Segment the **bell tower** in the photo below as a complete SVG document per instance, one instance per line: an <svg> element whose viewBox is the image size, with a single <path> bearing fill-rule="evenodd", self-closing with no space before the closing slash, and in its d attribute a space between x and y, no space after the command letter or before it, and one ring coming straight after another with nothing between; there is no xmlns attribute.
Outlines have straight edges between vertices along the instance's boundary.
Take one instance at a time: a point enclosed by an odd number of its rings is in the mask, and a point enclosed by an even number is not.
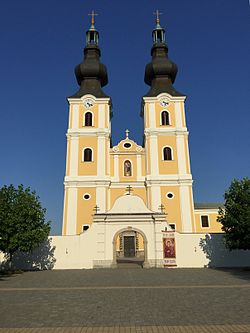
<svg viewBox="0 0 250 333"><path fill-rule="evenodd" d="M151 87L148 92L143 98L141 115L144 120L144 131L146 174L145 182L147 189L147 198L150 210L158 211L160 205L164 205L166 210L168 223L175 225L177 231L190 232L194 229L194 211L192 187L192 177L190 169L190 164L188 142L188 133L185 118L185 102L186 96L177 91L173 86L178 70L177 65L168 58L168 47L165 38L165 30L160 26L159 12L157 9L156 16L156 26L152 33L153 43L151 50L152 61L146 65L144 82Z"/></svg>
<svg viewBox="0 0 250 333"><path fill-rule="evenodd" d="M73 95L68 98L69 106L69 115L67 139L66 173L64 181L64 210L62 235L74 235L79 234L85 231L91 226L94 206L101 212L106 211L106 205L107 189L109 185L110 173L110 166L109 155L111 128L110 122L111 114L111 98L105 94L102 89L108 82L107 69L100 61L101 52L99 46L99 34L95 27L95 18L96 14L92 11L91 16L91 25L86 34L86 45L84 49L84 57L82 62L76 66L75 71L76 78L79 85L79 90Z"/></svg>

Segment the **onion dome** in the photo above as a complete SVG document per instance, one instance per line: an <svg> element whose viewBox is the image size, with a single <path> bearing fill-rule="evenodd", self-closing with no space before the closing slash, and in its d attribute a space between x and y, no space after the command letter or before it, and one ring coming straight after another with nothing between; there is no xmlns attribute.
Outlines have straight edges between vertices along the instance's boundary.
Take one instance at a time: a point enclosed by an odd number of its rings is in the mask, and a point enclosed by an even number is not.
<svg viewBox="0 0 250 333"><path fill-rule="evenodd" d="M157 9L156 14L157 15L156 22L156 26L152 33L153 41L153 45L151 51L152 61L146 65L145 71L144 82L151 87L149 91L145 96L150 97L155 97L162 93L168 93L173 96L181 96L184 95L175 90L173 86L177 73L178 69L177 65L168 58L168 47L165 40L165 31L160 25L159 15L161 15Z"/></svg>
<svg viewBox="0 0 250 333"><path fill-rule="evenodd" d="M86 45L84 49L84 56L83 60L80 64L76 66L75 71L76 78L80 88L78 92L74 95L70 97L75 98L80 98L86 94L91 94L98 98L104 97L108 97L102 90L103 86L107 85L108 81L108 78L106 66L100 62L101 51L98 45L99 37L99 32L96 30L94 18L97 14L95 14L93 10L91 14L92 17L90 29L86 32Z"/></svg>

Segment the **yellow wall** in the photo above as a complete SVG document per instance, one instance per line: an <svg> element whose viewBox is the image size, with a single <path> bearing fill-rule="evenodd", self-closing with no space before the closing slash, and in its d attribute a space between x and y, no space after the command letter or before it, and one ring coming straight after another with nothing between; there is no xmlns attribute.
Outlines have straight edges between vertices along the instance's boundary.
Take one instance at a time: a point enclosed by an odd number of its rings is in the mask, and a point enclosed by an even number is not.
<svg viewBox="0 0 250 333"><path fill-rule="evenodd" d="M176 145L176 137L174 136L161 135L159 136L158 137L158 156L159 170L159 174L177 174L178 172L177 152ZM170 146L172 149L172 156L173 160L169 161L164 161L163 158L163 154L162 154L164 146Z"/></svg>
<svg viewBox="0 0 250 333"><path fill-rule="evenodd" d="M92 128L90 127L97 128L98 126L98 120L99 122L98 115L98 106L99 105L95 104L94 105L92 108L88 109L83 106L85 105L80 105L79 110L79 128L85 127L86 128ZM91 112L93 115L93 126L84 126L84 114L87 112Z"/></svg>
<svg viewBox="0 0 250 333"><path fill-rule="evenodd" d="M78 175L80 176L85 175L96 175L97 173L97 139L98 138L89 136L79 137L79 149L78 154L79 152L78 167ZM83 162L82 159L82 152L84 148L89 148L87 147L92 148L93 152L93 161L91 162Z"/></svg>
<svg viewBox="0 0 250 333"><path fill-rule="evenodd" d="M218 222L216 221L217 219L218 214L215 212L209 212L209 210L202 210L197 211L199 212L195 211L195 218L196 228L196 232L201 233L220 232L222 232L221 227L223 226ZM201 224L201 216L203 215L207 215L208 217L209 223L209 227L202 227Z"/></svg>
<svg viewBox="0 0 250 333"><path fill-rule="evenodd" d="M177 232L182 230L181 219L180 198L179 187L177 186L162 186L161 188L161 192L162 204L163 204L165 208L165 212L167 215L167 222L170 223L174 223L176 224L176 228ZM170 192L174 194L174 198L172 199L168 199L165 195L169 192Z"/></svg>
<svg viewBox="0 0 250 333"><path fill-rule="evenodd" d="M124 188L111 188L109 189L110 193L110 208L112 208L117 198L126 194L127 193L126 188L127 187L122 187ZM136 195L143 199L143 200L146 205L146 188L144 187L135 187L134 189L133 184L131 185L133 190L132 194L135 195Z"/></svg>
<svg viewBox="0 0 250 333"><path fill-rule="evenodd" d="M176 122L175 120L174 103L172 102L166 107L165 108L160 105L160 103L156 103L155 107L156 123L156 127L167 128L171 127L175 127ZM169 112L170 120L170 125L161 125L161 112L163 111L167 111Z"/></svg>
<svg viewBox="0 0 250 333"><path fill-rule="evenodd" d="M87 224L91 224L92 222L92 216L94 213L94 208L96 204L96 189L92 187L86 188L88 187L84 188L78 188L77 193L77 225L76 230L77 228L77 234L81 233L82 231L82 225ZM91 195L91 198L89 200L85 200L84 201L83 196L86 192L87 193Z"/></svg>

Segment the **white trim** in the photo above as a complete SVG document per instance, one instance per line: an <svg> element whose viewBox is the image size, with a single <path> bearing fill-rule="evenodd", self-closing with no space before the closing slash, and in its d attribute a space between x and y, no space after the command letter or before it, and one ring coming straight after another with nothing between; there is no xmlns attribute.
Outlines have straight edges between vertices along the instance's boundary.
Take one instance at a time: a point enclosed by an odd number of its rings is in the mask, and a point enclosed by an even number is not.
<svg viewBox="0 0 250 333"><path fill-rule="evenodd" d="M86 110L83 115L83 127L85 128L89 128L94 127L94 113L90 110ZM92 115L92 125L89 126L85 125L85 119L86 113L91 113Z"/></svg>
<svg viewBox="0 0 250 333"><path fill-rule="evenodd" d="M210 227L210 219L208 214L201 214L200 217L200 224L202 229L209 229ZM203 216L207 216L208 220L208 227L203 227L202 224L202 218L201 217Z"/></svg>
<svg viewBox="0 0 250 333"><path fill-rule="evenodd" d="M152 176L155 176L159 174L158 159L158 137L153 135L152 135L148 138L150 145L150 152L147 153L150 154L150 172Z"/></svg>
<svg viewBox="0 0 250 333"><path fill-rule="evenodd" d="M78 156L79 142L79 138L77 137L72 137L70 140L70 154L69 159L70 157L69 166L69 175L72 176L77 176L78 174Z"/></svg>
<svg viewBox="0 0 250 333"><path fill-rule="evenodd" d="M67 99L70 105L71 104L83 104L86 99L92 99L94 102L94 104L109 104L111 99L109 98L96 98L94 95L90 94L85 94L87 95L83 95L81 98L77 98L71 97Z"/></svg>
<svg viewBox="0 0 250 333"><path fill-rule="evenodd" d="M67 133L66 134L67 137L80 136L95 136L100 135L108 137L110 136L110 132L109 129L105 128L95 128L91 126L86 126L86 127L75 129L68 129Z"/></svg>
<svg viewBox="0 0 250 333"><path fill-rule="evenodd" d="M189 186L183 185L181 185L180 188L180 204L181 208L182 224L182 231L185 232L192 232L192 228L191 211L191 206L190 197Z"/></svg>
<svg viewBox="0 0 250 333"><path fill-rule="evenodd" d="M155 128L156 126L156 121L155 108L155 104L153 103L149 103L148 111L149 117L149 127L151 128Z"/></svg>
<svg viewBox="0 0 250 333"><path fill-rule="evenodd" d="M173 161L174 159L173 148L172 147L167 145L168 146L163 146L162 149L162 161ZM171 152L171 159L169 160L165 160L164 157L164 149L166 148L170 148Z"/></svg>
<svg viewBox="0 0 250 333"><path fill-rule="evenodd" d="M72 130L78 129L79 127L79 105L73 105L72 110Z"/></svg>
<svg viewBox="0 0 250 333"><path fill-rule="evenodd" d="M161 111L160 112L160 126L171 126L171 115L169 111L165 109ZM167 112L168 116L169 124L162 124L162 114L163 112Z"/></svg>
<svg viewBox="0 0 250 333"><path fill-rule="evenodd" d="M97 186L96 189L96 204L99 208L99 209L98 213L102 213L106 212L106 189L105 187Z"/></svg>
<svg viewBox="0 0 250 333"><path fill-rule="evenodd" d="M159 207L161 204L161 190L160 186L156 186L155 185L151 186L151 210L157 212L159 212Z"/></svg>
<svg viewBox="0 0 250 333"><path fill-rule="evenodd" d="M184 136L182 135L177 135L176 138L177 155L178 159L178 170L180 174L184 174L187 173L186 162L187 157L186 154L185 149Z"/></svg>
<svg viewBox="0 0 250 333"><path fill-rule="evenodd" d="M91 199L91 195L90 194L86 192L86 193L83 194L83 200L87 201ZM86 199L85 196L87 195L90 197Z"/></svg>
<svg viewBox="0 0 250 333"><path fill-rule="evenodd" d="M146 128L144 132L145 134L152 135L163 135L167 136L171 135L177 135L179 134L184 135L188 135L189 133L186 127L181 128L177 128L172 126L167 127L166 125L166 127L150 128Z"/></svg>
<svg viewBox="0 0 250 333"><path fill-rule="evenodd" d="M176 104L175 102L175 116L176 128L179 128L177 129L184 127L184 125L182 119L182 113L181 102L177 102Z"/></svg>
<svg viewBox="0 0 250 333"><path fill-rule="evenodd" d="M98 108L98 126L99 128L103 128L107 127L105 125L105 106L104 104L100 104Z"/></svg>
<svg viewBox="0 0 250 333"><path fill-rule="evenodd" d="M97 157L98 155L97 162L97 176L100 177L104 177L106 173L106 155L105 136L98 136L97 145Z"/></svg>
<svg viewBox="0 0 250 333"><path fill-rule="evenodd" d="M89 147L84 147L82 150L82 157L81 162L88 163L89 162L93 162L94 160L93 148ZM85 161L84 158L84 153L85 149L90 149L92 153L91 154L91 161Z"/></svg>
<svg viewBox="0 0 250 333"><path fill-rule="evenodd" d="M141 155L136 155L137 167L137 180L141 180L142 176L142 162Z"/></svg>
<svg viewBox="0 0 250 333"><path fill-rule="evenodd" d="M77 188L75 187L70 187L72 188L68 188L68 194L67 213L67 220L66 231L66 235L75 235L76 233L77 212Z"/></svg>
<svg viewBox="0 0 250 333"><path fill-rule="evenodd" d="M116 154L114 156L114 179L119 180L119 156L120 155Z"/></svg>
<svg viewBox="0 0 250 333"><path fill-rule="evenodd" d="M166 194L166 198L169 200L173 200L175 196L173 192L167 192ZM171 198L167 196L170 194L174 195L171 197Z"/></svg>
<svg viewBox="0 0 250 333"><path fill-rule="evenodd" d="M143 97L143 101L146 103L147 102L160 102L160 100L164 98L168 99L169 102L173 101L178 102L176 101L184 102L186 100L186 96L171 96L170 94L166 93L162 93L155 97Z"/></svg>

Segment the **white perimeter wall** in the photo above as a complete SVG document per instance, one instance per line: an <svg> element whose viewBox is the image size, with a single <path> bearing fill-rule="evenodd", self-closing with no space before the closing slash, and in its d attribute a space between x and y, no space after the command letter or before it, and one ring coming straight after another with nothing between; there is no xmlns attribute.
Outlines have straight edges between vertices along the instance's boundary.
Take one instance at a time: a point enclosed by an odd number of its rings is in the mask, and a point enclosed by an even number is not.
<svg viewBox="0 0 250 333"><path fill-rule="evenodd" d="M106 260L107 264L112 262L113 258L113 244L106 244L107 251L104 251L105 247L103 243L105 231L99 228L91 228L83 234L76 236L54 236L50 237L46 248L39 249L33 252L32 255L17 255L14 262L16 268L23 269L30 269L34 268L47 269L74 269L93 268L93 261ZM176 243L177 267L237 267L250 266L250 251L236 250L231 252L225 249L222 240L222 234L182 234L176 233ZM156 253L158 264L160 259L162 259L161 245L159 241L159 232L156 238L156 250L152 243L153 239L152 230L148 225L148 230L144 230L145 236L151 234L151 239L148 239L149 244L148 248L149 260L153 264L154 253ZM4 256L0 252L0 263L4 261ZM113 228L112 233L116 232L118 226ZM108 235L109 243L112 239L111 235Z"/></svg>

